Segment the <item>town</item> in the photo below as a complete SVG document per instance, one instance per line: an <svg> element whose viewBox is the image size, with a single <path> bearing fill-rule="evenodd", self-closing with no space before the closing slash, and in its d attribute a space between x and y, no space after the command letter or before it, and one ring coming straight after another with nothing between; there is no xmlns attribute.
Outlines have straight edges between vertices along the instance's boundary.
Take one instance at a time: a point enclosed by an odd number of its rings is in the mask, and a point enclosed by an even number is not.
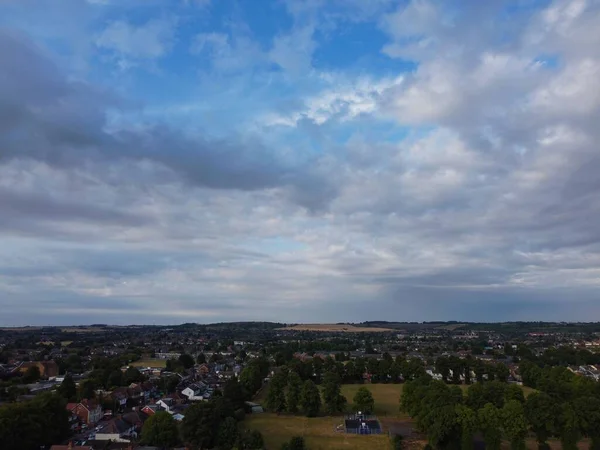
<svg viewBox="0 0 600 450"><path fill-rule="evenodd" d="M5 328L0 331L0 449L186 449L409 448L453 448L451 443L462 442L462 449L484 443L487 448L499 448L502 442L510 443L512 449L548 445L570 448L578 442L597 448L600 428L600 366L600 323L549 323L367 322L359 324L304 325L261 322L241 322L204 325L154 326L86 326ZM449 417L425 411L430 400L433 410L451 405Z"/></svg>

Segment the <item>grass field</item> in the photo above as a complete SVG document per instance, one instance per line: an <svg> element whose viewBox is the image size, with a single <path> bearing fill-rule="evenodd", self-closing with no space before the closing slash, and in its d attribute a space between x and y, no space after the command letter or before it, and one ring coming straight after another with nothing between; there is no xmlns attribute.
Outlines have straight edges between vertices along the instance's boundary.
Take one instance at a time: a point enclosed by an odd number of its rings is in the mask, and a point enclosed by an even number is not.
<svg viewBox="0 0 600 450"><path fill-rule="evenodd" d="M304 436L308 448L315 450L335 449L358 450L370 449L375 450L388 450L390 447L388 435L370 436L359 436L336 432L335 427L343 422L342 417L326 417L308 418L300 416L280 416L270 413L250 415L245 422L248 428L257 429L261 432L265 441L266 450L279 450L282 444L294 436Z"/></svg>
<svg viewBox="0 0 600 450"><path fill-rule="evenodd" d="M166 364L167 360L163 359L145 358L147 359L143 359L130 363L130 366L135 367L140 367L147 368L145 367L158 368L162 368L166 367Z"/></svg>
<svg viewBox="0 0 600 450"><path fill-rule="evenodd" d="M312 331L331 332L348 332L352 333L363 332L382 332L395 331L389 328L367 327L363 327L346 324L298 324L282 328L280 330Z"/></svg>

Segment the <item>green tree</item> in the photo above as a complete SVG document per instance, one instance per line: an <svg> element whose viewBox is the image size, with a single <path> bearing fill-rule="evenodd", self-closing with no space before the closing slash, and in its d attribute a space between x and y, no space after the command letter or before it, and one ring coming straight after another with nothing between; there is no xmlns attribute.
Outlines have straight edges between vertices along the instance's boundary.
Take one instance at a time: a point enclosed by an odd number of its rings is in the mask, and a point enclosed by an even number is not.
<svg viewBox="0 0 600 450"><path fill-rule="evenodd" d="M194 366L194 359L191 355L186 353L182 353L179 357L178 359L185 369L188 369Z"/></svg>
<svg viewBox="0 0 600 450"><path fill-rule="evenodd" d="M217 440L217 445L220 450L231 450L235 444L238 438L238 431L237 424L234 418L228 417L220 424L219 428Z"/></svg>
<svg viewBox="0 0 600 450"><path fill-rule="evenodd" d="M313 417L317 416L321 407L321 398L319 390L315 384L312 380L306 380L302 386L300 397L300 404L305 413L307 417Z"/></svg>
<svg viewBox="0 0 600 450"><path fill-rule="evenodd" d="M119 369L116 370L111 372L108 378L107 382L107 386L110 387L118 387L123 385L123 372Z"/></svg>
<svg viewBox="0 0 600 450"><path fill-rule="evenodd" d="M178 430L176 422L170 414L164 411L160 411L149 417L143 425L141 438L143 443L147 445L152 445L162 447L172 447L178 444L179 440Z"/></svg>
<svg viewBox="0 0 600 450"><path fill-rule="evenodd" d="M288 375L288 379L287 394L286 399L288 411L291 413L296 413L298 410L298 405L300 397L301 387L301 381L300 377L296 371L290 370Z"/></svg>
<svg viewBox="0 0 600 450"><path fill-rule="evenodd" d="M404 448L404 443L403 436L399 434L392 436L392 449L395 450L403 450Z"/></svg>
<svg viewBox="0 0 600 450"><path fill-rule="evenodd" d="M74 400L77 395L77 388L75 383L71 374L66 374L63 381L57 390L59 394L68 401Z"/></svg>
<svg viewBox="0 0 600 450"><path fill-rule="evenodd" d="M374 399L371 392L365 387L361 386L357 391L353 399L353 407L356 411L360 411L366 414L371 414L374 410Z"/></svg>
<svg viewBox="0 0 600 450"><path fill-rule="evenodd" d="M266 407L272 411L279 413L286 409L286 402L284 388L285 390L286 375L282 372L278 372L272 379L270 383L268 391L266 401Z"/></svg>
<svg viewBox="0 0 600 450"><path fill-rule="evenodd" d="M346 405L347 400L341 393L341 381L339 375L335 372L330 371L325 374L322 384L323 403L325 414L331 415L344 410Z"/></svg>
<svg viewBox="0 0 600 450"><path fill-rule="evenodd" d="M200 448L212 448L215 442L219 419L215 411L215 406L213 401L208 402L197 402L192 404L186 411L185 416L181 424L181 431L182 437L185 443Z"/></svg>
<svg viewBox="0 0 600 450"><path fill-rule="evenodd" d="M39 367L35 365L28 367L23 377L23 382L26 383L33 383L39 380L41 376Z"/></svg>
<svg viewBox="0 0 600 450"><path fill-rule="evenodd" d="M509 368L503 363L498 363L496 366L494 371L495 373L496 378L498 381L506 383L510 374Z"/></svg>
<svg viewBox="0 0 600 450"><path fill-rule="evenodd" d="M86 399L94 399L95 395L96 386L93 380L89 379L85 379L80 383L79 388L79 400Z"/></svg>
<svg viewBox="0 0 600 450"><path fill-rule="evenodd" d="M199 364L203 364L206 363L206 355L205 357L204 353L200 353L197 356L197 360L195 361Z"/></svg>
<svg viewBox="0 0 600 450"><path fill-rule="evenodd" d="M140 382L144 380L144 378L140 371L137 368L133 367L128 367L123 376L123 381L125 385L129 385L132 383L136 383Z"/></svg>
<svg viewBox="0 0 600 450"><path fill-rule="evenodd" d="M67 438L70 432L68 419L69 414L66 408L66 400L55 393L44 393L37 396L33 400L14 404L8 404L0 406L0 449L38 450Z"/></svg>
<svg viewBox="0 0 600 450"><path fill-rule="evenodd" d="M547 447L547 439L554 433L556 422L556 404L550 396L544 393L534 392L529 395L526 401L524 409L526 418L536 436L537 443L540 449Z"/></svg>
<svg viewBox="0 0 600 450"><path fill-rule="evenodd" d="M259 450L264 448L264 441L261 433L257 430L246 430L242 435L241 433L238 443L238 448L241 450Z"/></svg>
<svg viewBox="0 0 600 450"><path fill-rule="evenodd" d="M501 415L499 409L491 403L487 403L484 407L479 410L477 414L478 419L483 435L486 447L486 450L500 450L500 446L502 437L502 424Z"/></svg>
<svg viewBox="0 0 600 450"><path fill-rule="evenodd" d="M306 447L305 442L303 437L299 436L295 436L293 437L292 437L289 443L289 450L306 450Z"/></svg>
<svg viewBox="0 0 600 450"><path fill-rule="evenodd" d="M558 430L561 443L563 450L577 450L577 445L580 435L579 431L580 427L579 418L573 404L569 402L562 404L558 420Z"/></svg>
<svg viewBox="0 0 600 450"><path fill-rule="evenodd" d="M579 428L582 433L583 434L591 439L590 450L600 450L600 400L595 397L580 397L574 401L575 412L576 410L578 415Z"/></svg>
<svg viewBox="0 0 600 450"><path fill-rule="evenodd" d="M473 438L479 427L476 413L472 409L465 405L460 404L456 406L457 418L461 428L461 450L473 450Z"/></svg>
<svg viewBox="0 0 600 450"><path fill-rule="evenodd" d="M510 442L512 450L525 450L525 439L528 430L528 426L523 406L518 400L509 400L502 408L501 413L502 427L506 436Z"/></svg>
<svg viewBox="0 0 600 450"><path fill-rule="evenodd" d="M244 394L243 389L241 385L236 377L233 377L227 381L224 386L223 396L230 401L234 408L240 408L244 406Z"/></svg>
<svg viewBox="0 0 600 450"><path fill-rule="evenodd" d="M526 403L522 387L518 385L514 384L509 384L505 390L505 402L508 402L512 400L515 400L522 404Z"/></svg>

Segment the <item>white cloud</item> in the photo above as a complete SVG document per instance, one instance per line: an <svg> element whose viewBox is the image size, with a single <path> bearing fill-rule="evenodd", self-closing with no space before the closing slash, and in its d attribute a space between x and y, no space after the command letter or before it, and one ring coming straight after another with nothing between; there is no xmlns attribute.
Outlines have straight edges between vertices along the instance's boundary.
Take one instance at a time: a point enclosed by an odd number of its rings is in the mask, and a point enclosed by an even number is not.
<svg viewBox="0 0 600 450"><path fill-rule="evenodd" d="M140 60L152 60L160 58L170 52L174 42L176 21L169 19L153 19L142 25L135 25L126 21L118 20L111 23L95 38L95 46L113 53L121 66L126 67Z"/></svg>
<svg viewBox="0 0 600 450"><path fill-rule="evenodd" d="M271 61L286 71L296 75L309 71L312 66L312 55L316 48L316 43L313 37L315 30L314 25L310 24L305 26L295 28L289 33L279 35L274 38L272 48L269 52L269 57Z"/></svg>

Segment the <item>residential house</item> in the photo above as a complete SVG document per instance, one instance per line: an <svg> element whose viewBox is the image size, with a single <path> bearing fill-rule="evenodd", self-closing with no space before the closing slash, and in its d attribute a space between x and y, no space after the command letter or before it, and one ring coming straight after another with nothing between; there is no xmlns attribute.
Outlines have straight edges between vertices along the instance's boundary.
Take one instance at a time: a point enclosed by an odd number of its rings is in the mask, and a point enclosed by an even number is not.
<svg viewBox="0 0 600 450"><path fill-rule="evenodd" d="M202 375L207 375L209 372L210 374L210 366L206 363L204 363L199 365L197 371Z"/></svg>
<svg viewBox="0 0 600 450"><path fill-rule="evenodd" d="M171 413L172 409L175 405L175 402L173 398L166 398L159 400L156 404L162 409L170 413Z"/></svg>
<svg viewBox="0 0 600 450"><path fill-rule="evenodd" d="M94 450L92 446L74 446L71 442L67 445L52 445L49 450Z"/></svg>
<svg viewBox="0 0 600 450"><path fill-rule="evenodd" d="M144 406L141 410L143 412L149 416L154 415L154 414L162 409L160 405L154 404L149 404Z"/></svg>
<svg viewBox="0 0 600 450"><path fill-rule="evenodd" d="M95 440L110 440L114 442L129 442L131 438L137 437L136 425L126 422L122 417L118 417L112 419L102 426L95 434Z"/></svg>
<svg viewBox="0 0 600 450"><path fill-rule="evenodd" d="M140 434L144 423L148 418L150 416L142 411L132 411L122 415L123 420L132 425L137 433Z"/></svg>
<svg viewBox="0 0 600 450"><path fill-rule="evenodd" d="M193 401L204 400L204 394L206 390L206 385L201 385L197 383L192 383L181 392L185 396L186 396L189 401Z"/></svg>
<svg viewBox="0 0 600 450"><path fill-rule="evenodd" d="M192 406L188 404L177 404L172 407L170 412L175 420L180 421L185 417L185 413L188 407Z"/></svg>
<svg viewBox="0 0 600 450"><path fill-rule="evenodd" d="M102 407L94 401L92 400L83 399L80 403L71 403L67 404L67 409L79 417L82 422L88 425L97 423L102 417Z"/></svg>
<svg viewBox="0 0 600 450"><path fill-rule="evenodd" d="M157 352L155 355L156 358L161 359L178 359L181 355L181 353L175 352Z"/></svg>

